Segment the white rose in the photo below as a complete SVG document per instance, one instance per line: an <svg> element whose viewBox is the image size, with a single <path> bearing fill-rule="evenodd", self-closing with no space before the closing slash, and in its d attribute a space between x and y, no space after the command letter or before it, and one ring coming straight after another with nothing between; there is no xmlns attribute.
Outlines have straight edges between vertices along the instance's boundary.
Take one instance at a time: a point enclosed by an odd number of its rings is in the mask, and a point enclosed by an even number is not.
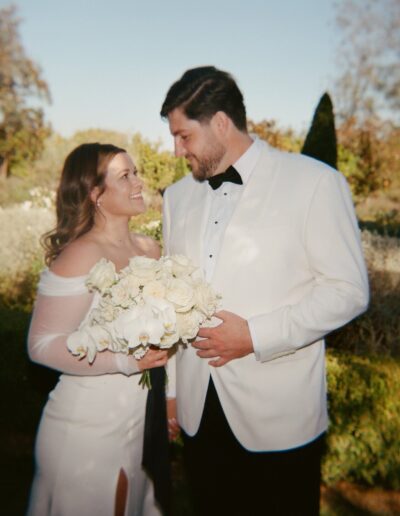
<svg viewBox="0 0 400 516"><path fill-rule="evenodd" d="M164 285L161 281L155 280L151 281L144 286L142 291L143 297L147 297L148 296L157 298L161 299L165 298L166 290L165 286Z"/></svg>
<svg viewBox="0 0 400 516"><path fill-rule="evenodd" d="M194 306L195 302L195 294L193 288L185 281L181 279L177 279L173 278L168 282L167 286L166 299L174 305L176 312L187 312Z"/></svg>
<svg viewBox="0 0 400 516"><path fill-rule="evenodd" d="M140 284L143 285L155 279L157 274L161 267L161 263L157 260L143 256L136 256L131 258L129 262L129 267L130 273L138 279Z"/></svg>
<svg viewBox="0 0 400 516"><path fill-rule="evenodd" d="M203 282L199 282L195 284L194 292L195 290L195 298L196 308L200 311L207 317L211 317L216 311L219 305L220 300L221 296L215 293L209 284Z"/></svg>
<svg viewBox="0 0 400 516"><path fill-rule="evenodd" d="M110 294L111 298L110 299L111 303L115 306L119 306L124 308L128 308L132 303L129 289L125 287L125 285L121 282L120 282L112 286L110 290Z"/></svg>
<svg viewBox="0 0 400 516"><path fill-rule="evenodd" d="M110 300L113 305L122 307L123 308L128 308L131 303L129 292L125 289L119 283L115 285L110 289L110 296L111 296Z"/></svg>
<svg viewBox="0 0 400 516"><path fill-rule="evenodd" d="M114 264L104 258L103 258L94 265L90 271L87 279L86 284L89 290L97 290L103 293L110 287L111 287L116 280L117 276Z"/></svg>
<svg viewBox="0 0 400 516"><path fill-rule="evenodd" d="M167 268L170 268L172 274L176 277L181 277L190 276L196 268L193 264L189 258L183 255L173 255L171 256L165 257L165 264Z"/></svg>
<svg viewBox="0 0 400 516"><path fill-rule="evenodd" d="M136 277L131 274L124 276L119 282L119 285L127 290L131 298L133 299L140 294L140 281Z"/></svg>
<svg viewBox="0 0 400 516"><path fill-rule="evenodd" d="M188 341L194 339L198 333L199 327L203 320L203 316L197 310L192 310L191 312L185 313L177 313L177 327L180 338L184 343L188 343Z"/></svg>
<svg viewBox="0 0 400 516"><path fill-rule="evenodd" d="M104 302L99 305L99 310L103 320L102 319L101 323L114 321L113 320L117 317L118 313L118 309L115 307L109 302Z"/></svg>

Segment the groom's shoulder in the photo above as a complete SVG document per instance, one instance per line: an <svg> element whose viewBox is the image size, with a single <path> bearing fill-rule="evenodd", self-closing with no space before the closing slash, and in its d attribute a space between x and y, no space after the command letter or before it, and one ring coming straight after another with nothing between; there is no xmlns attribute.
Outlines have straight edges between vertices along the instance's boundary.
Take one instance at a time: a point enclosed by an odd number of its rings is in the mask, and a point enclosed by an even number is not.
<svg viewBox="0 0 400 516"><path fill-rule="evenodd" d="M301 174L302 177L307 176L311 178L317 178L322 174L330 173L337 174L338 171L325 163L316 159L297 152L290 152L270 147L269 150L271 152L272 156L281 166L280 168L289 174L292 173L297 175Z"/></svg>

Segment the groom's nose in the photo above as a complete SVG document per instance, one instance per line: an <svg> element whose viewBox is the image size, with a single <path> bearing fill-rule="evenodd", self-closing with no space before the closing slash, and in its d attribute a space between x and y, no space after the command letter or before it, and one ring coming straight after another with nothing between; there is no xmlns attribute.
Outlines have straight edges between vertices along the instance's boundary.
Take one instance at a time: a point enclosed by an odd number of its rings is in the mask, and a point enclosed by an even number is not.
<svg viewBox="0 0 400 516"><path fill-rule="evenodd" d="M186 151L183 145L181 140L179 138L175 138L174 143L174 148L175 156L178 157L183 157L186 155Z"/></svg>

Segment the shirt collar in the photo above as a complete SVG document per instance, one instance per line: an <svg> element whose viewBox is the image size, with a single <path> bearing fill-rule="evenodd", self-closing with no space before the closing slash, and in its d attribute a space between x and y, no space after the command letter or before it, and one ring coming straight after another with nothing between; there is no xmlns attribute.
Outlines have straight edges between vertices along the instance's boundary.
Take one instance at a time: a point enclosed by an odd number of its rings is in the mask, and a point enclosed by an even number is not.
<svg viewBox="0 0 400 516"><path fill-rule="evenodd" d="M254 168L260 156L262 149L262 141L256 136L252 134L251 137L253 142L250 146L240 157L233 165L236 170L238 171L241 176L244 185L247 183Z"/></svg>

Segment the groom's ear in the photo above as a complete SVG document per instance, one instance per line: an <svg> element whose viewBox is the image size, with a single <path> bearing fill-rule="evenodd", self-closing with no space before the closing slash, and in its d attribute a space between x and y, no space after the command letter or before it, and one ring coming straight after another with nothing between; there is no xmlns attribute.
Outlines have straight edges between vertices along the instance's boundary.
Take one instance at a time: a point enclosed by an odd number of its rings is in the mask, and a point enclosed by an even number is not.
<svg viewBox="0 0 400 516"><path fill-rule="evenodd" d="M218 134L223 137L227 135L230 126L232 122L226 113L222 111L217 111L213 116L211 120L214 129L217 133Z"/></svg>

